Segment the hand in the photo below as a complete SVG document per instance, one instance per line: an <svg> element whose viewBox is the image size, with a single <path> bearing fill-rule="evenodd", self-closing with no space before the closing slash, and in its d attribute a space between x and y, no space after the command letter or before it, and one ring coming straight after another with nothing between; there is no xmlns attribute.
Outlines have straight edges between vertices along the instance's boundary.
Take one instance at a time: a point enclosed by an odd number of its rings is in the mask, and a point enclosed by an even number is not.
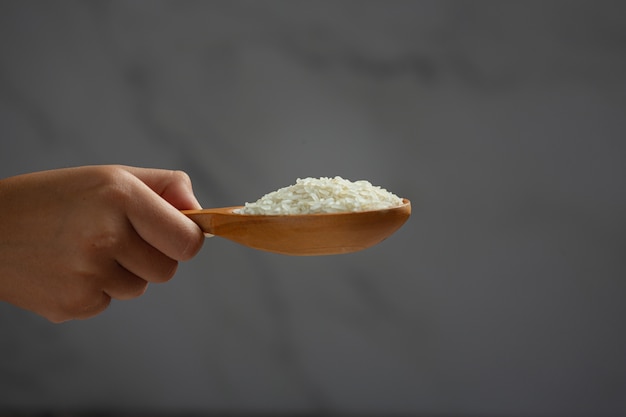
<svg viewBox="0 0 626 417"><path fill-rule="evenodd" d="M149 282L164 282L173 277L179 261L191 259L202 246L204 235L198 226L181 213L179 209L197 209L201 207L194 196L189 178L183 172L118 166L88 166L27 174L0 180L0 299L41 315L53 322L92 317L106 309L112 298L123 300L143 295Z"/></svg>

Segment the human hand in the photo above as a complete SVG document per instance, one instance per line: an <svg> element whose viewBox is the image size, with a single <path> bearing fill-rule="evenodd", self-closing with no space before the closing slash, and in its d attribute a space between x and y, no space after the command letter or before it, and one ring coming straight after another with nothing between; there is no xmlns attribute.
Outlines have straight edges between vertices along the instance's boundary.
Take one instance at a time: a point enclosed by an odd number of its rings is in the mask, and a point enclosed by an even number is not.
<svg viewBox="0 0 626 417"><path fill-rule="evenodd" d="M69 168L26 174L0 180L0 299L43 316L53 322L92 317L106 309L112 298L123 300L141 296L150 282L164 282L172 278L179 262L192 258L202 246L204 235L198 226L178 210L200 208L187 175L183 172L109 165Z"/></svg>

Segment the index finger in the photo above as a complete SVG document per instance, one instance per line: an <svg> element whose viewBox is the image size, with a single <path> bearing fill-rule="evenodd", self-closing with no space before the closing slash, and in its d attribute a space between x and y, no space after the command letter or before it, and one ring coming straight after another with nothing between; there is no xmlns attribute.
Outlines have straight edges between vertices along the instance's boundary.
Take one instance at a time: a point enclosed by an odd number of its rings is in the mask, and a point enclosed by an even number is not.
<svg viewBox="0 0 626 417"><path fill-rule="evenodd" d="M131 177L133 197L127 204L127 216L133 227L142 239L172 259L181 261L190 259L199 251L204 241L204 235L199 226L178 210L187 207L200 207L191 191L189 182L184 180L179 174L174 174L170 171L154 169L127 169Z"/></svg>

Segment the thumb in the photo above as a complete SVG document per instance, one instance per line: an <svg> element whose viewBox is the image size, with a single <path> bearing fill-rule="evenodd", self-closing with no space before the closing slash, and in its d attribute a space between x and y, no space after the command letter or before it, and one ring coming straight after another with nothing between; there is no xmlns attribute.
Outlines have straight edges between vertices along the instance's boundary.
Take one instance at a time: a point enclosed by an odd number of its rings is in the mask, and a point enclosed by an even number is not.
<svg viewBox="0 0 626 417"><path fill-rule="evenodd" d="M188 174L183 171L177 170L171 170L123 166L122 168L136 177L144 183L151 189L174 207L180 210L191 209L200 209L201 205L197 200L193 192L192 183Z"/></svg>

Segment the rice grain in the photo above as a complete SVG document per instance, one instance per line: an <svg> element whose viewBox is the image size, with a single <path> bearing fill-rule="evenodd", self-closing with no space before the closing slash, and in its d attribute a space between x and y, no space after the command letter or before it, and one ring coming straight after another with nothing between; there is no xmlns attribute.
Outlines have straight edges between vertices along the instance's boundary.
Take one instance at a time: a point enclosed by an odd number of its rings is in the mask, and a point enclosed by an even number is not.
<svg viewBox="0 0 626 417"><path fill-rule="evenodd" d="M296 184L276 190L265 195L253 203L246 202L244 207L235 211L240 214L263 215L284 215L326 213L353 212L386 209L403 205L402 199L381 187L372 185L369 181L363 180L352 182L337 176L333 178L326 177L297 179Z"/></svg>

